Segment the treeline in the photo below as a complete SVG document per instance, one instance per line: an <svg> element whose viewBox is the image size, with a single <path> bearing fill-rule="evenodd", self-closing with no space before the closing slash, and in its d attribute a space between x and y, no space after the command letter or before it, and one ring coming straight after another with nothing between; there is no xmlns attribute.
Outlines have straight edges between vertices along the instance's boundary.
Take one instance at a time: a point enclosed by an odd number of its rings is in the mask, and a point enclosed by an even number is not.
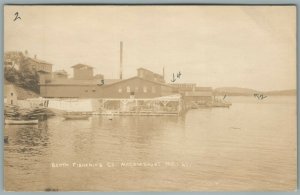
<svg viewBox="0 0 300 195"><path fill-rule="evenodd" d="M31 71L27 68L24 68L21 70L20 71L15 69L16 68L5 67L4 70L4 78L8 81L18 86L32 91L36 93L39 93L39 76L36 71Z"/></svg>

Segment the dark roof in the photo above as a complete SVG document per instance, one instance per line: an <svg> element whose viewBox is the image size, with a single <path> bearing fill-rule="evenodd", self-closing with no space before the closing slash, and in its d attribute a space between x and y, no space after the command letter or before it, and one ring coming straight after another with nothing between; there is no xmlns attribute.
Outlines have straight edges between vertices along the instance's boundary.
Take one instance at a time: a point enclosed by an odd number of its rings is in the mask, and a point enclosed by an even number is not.
<svg viewBox="0 0 300 195"><path fill-rule="evenodd" d="M162 85L167 87L174 88L173 86L159 82L157 82L150 80L146 79L136 76L126 79L122 80L120 80L111 84L104 86L107 87L117 84L127 81L135 79L138 79L149 82L159 85Z"/></svg>
<svg viewBox="0 0 300 195"><path fill-rule="evenodd" d="M39 72L37 73L46 74L50 74L48 71L40 70L36 72Z"/></svg>
<svg viewBox="0 0 300 195"><path fill-rule="evenodd" d="M77 64L70 67L73 68L83 68L81 67L93 68L93 67L88 65L82 64Z"/></svg>

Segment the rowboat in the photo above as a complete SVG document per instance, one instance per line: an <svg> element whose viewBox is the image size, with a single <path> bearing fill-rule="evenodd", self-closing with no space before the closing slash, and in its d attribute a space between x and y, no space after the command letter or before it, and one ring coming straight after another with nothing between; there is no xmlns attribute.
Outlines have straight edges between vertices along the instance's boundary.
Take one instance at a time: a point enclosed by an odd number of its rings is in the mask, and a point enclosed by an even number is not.
<svg viewBox="0 0 300 195"><path fill-rule="evenodd" d="M19 120L5 119L5 124L10 125L27 125L38 124L38 120Z"/></svg>

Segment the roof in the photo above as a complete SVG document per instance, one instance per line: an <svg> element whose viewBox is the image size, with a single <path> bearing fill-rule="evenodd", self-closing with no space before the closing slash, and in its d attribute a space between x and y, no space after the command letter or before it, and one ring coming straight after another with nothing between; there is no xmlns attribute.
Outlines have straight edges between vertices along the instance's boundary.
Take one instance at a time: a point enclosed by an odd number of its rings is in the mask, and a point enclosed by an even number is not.
<svg viewBox="0 0 300 195"><path fill-rule="evenodd" d="M147 69L141 67L141 68L136 69L139 70L144 70L158 76L163 77L163 75L156 73Z"/></svg>
<svg viewBox="0 0 300 195"><path fill-rule="evenodd" d="M82 64L78 63L80 64L77 64L70 67L73 68L80 68L84 67L89 68L93 68L93 67L88 65Z"/></svg>
<svg viewBox="0 0 300 195"><path fill-rule="evenodd" d="M63 75L68 75L68 73L64 70L57 70L52 73Z"/></svg>
<svg viewBox="0 0 300 195"><path fill-rule="evenodd" d="M4 52L4 54L5 56L10 55L16 55L23 56L23 53L20 51L8 51Z"/></svg>
<svg viewBox="0 0 300 195"><path fill-rule="evenodd" d="M33 61L37 63L43 64L47 64L52 65L52 64L43 60L41 60L34 58L28 58L28 59Z"/></svg>
<svg viewBox="0 0 300 195"><path fill-rule="evenodd" d="M42 70L38 70L37 72L39 73L46 74L50 74L50 72Z"/></svg>
<svg viewBox="0 0 300 195"><path fill-rule="evenodd" d="M109 85L104 86L107 87L117 84L131 80L136 79L138 79L149 82L159 85L162 85L166 87L175 88L171 86L170 85L159 82L157 82L150 80L146 79L136 76L126 79L122 80L120 80Z"/></svg>
<svg viewBox="0 0 300 195"><path fill-rule="evenodd" d="M189 88L196 87L196 83L168 83L171 85L178 88L181 87L185 88Z"/></svg>

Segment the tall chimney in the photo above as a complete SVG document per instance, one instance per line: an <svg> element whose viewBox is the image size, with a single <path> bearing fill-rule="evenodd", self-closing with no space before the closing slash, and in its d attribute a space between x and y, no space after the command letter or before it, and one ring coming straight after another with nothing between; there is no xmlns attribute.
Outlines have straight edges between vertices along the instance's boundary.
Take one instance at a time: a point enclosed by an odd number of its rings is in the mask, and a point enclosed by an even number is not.
<svg viewBox="0 0 300 195"><path fill-rule="evenodd" d="M165 79L165 70L163 65L163 79Z"/></svg>
<svg viewBox="0 0 300 195"><path fill-rule="evenodd" d="M122 71L123 66L122 68L123 64L123 43L121 40L120 45L120 80L122 80L122 73L123 69Z"/></svg>

